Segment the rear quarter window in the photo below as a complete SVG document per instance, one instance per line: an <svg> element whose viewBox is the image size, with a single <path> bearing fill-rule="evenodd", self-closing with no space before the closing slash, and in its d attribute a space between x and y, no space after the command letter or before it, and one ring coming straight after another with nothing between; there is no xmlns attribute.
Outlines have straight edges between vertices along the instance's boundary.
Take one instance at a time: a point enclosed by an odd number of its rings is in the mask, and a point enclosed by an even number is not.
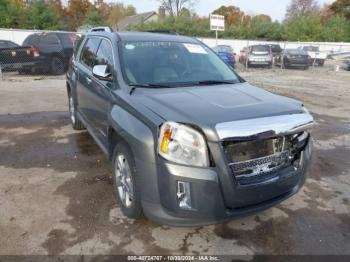
<svg viewBox="0 0 350 262"><path fill-rule="evenodd" d="M23 45L33 46L34 45L38 45L39 41L39 36L35 34L31 34L33 35L30 35L24 40Z"/></svg>
<svg viewBox="0 0 350 262"><path fill-rule="evenodd" d="M50 34L42 36L41 41L40 39L40 44L47 45L59 45L60 43L60 39L54 34Z"/></svg>

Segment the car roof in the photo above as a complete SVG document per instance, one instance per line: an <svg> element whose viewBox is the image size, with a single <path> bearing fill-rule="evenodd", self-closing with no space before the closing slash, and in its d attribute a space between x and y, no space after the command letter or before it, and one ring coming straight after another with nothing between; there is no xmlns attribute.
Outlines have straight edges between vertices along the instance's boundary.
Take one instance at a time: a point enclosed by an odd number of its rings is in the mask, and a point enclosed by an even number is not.
<svg viewBox="0 0 350 262"><path fill-rule="evenodd" d="M250 47L264 46L268 47L271 45L265 44L256 44L254 45L250 45Z"/></svg>
<svg viewBox="0 0 350 262"><path fill-rule="evenodd" d="M171 34L158 33L142 32L118 32L117 34L121 39L123 41L164 41L177 42L181 42L198 43L199 41L195 39L190 37L182 36Z"/></svg>

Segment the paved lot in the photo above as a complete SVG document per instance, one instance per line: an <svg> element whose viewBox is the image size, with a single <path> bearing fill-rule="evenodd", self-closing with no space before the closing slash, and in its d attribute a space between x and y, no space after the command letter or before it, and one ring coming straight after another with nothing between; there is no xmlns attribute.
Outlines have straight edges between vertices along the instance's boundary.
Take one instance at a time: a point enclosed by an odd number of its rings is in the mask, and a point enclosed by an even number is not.
<svg viewBox="0 0 350 262"><path fill-rule="evenodd" d="M331 67L306 71L292 70L283 71L278 69L268 70L259 69L240 72L242 76L251 82L273 92L303 100L318 121L314 131L314 154L310 177L300 193L282 204L260 213L223 224L196 228L173 228L155 224L147 220L134 221L124 218L112 196L110 164L86 132L74 132L70 126L67 111L64 77L54 78L29 77L10 75L0 85L0 254L130 254L134 253L153 254L262 254L350 254L350 72L332 72Z"/></svg>

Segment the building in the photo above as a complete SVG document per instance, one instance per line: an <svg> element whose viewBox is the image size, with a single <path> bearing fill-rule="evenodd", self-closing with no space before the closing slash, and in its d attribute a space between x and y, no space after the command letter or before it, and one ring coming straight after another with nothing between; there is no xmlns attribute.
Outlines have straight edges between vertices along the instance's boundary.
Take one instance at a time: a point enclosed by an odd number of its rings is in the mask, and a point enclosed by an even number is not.
<svg viewBox="0 0 350 262"><path fill-rule="evenodd" d="M166 15L166 11L164 7L160 5L158 13L154 11L139 14L123 18L113 29L116 31L126 31L130 25L139 25L143 23L153 22L162 21L165 19Z"/></svg>

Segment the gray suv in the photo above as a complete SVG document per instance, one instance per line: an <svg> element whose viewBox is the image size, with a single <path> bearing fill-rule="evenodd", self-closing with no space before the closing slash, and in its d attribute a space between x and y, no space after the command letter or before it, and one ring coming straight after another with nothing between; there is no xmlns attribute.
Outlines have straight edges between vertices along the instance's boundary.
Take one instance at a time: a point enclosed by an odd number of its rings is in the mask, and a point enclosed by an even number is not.
<svg viewBox="0 0 350 262"><path fill-rule="evenodd" d="M114 193L124 214L135 219L143 214L150 219L162 224L189 226L215 223L268 208L295 194L305 181L311 155L311 139L308 130L313 123L313 119L301 102L273 94L248 84L228 66L208 47L196 39L173 35L146 33L128 33L90 32L78 42L67 76L67 86L70 117L74 129L79 130L86 128L96 142L113 163Z"/></svg>

